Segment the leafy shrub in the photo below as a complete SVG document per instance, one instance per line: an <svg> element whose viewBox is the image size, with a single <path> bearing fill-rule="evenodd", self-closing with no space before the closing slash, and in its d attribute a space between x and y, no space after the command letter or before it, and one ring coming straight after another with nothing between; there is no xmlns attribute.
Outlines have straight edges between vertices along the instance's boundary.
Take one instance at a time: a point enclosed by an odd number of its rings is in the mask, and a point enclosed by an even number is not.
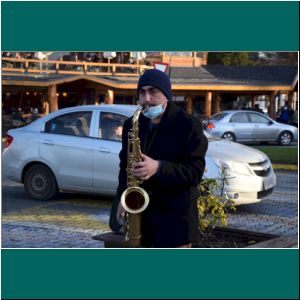
<svg viewBox="0 0 300 300"><path fill-rule="evenodd" d="M224 190L224 186L228 184L227 180L227 176L226 167L222 165L220 176L221 177L217 179L207 178L200 183L199 187L201 194L198 200L198 208L200 219L199 223L200 227L200 230L203 234L208 231L213 229L216 224L220 224L227 227L227 221L229 214L229 210L236 211L233 200L229 198Z"/></svg>

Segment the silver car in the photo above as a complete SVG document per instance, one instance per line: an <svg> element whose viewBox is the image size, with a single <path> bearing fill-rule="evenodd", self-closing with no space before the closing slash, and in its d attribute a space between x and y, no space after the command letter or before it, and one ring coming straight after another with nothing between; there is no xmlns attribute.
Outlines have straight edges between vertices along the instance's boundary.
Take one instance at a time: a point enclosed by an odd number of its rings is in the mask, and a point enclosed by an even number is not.
<svg viewBox="0 0 300 300"><path fill-rule="evenodd" d="M4 175L15 181L24 183L25 189L29 197L40 200L52 199L59 190L106 195L114 195L118 184L119 160L119 154L121 147L120 135L123 123L136 110L137 106L125 105L101 105L99 106L80 106L63 109L48 115L24 127L8 131L6 146L2 153L3 171ZM209 145L206 157L206 168L205 177L219 179L221 167L225 165L228 175L228 183L224 188L229 197L235 199L236 204L251 203L256 202L271 193L276 183L276 178L268 157L263 153L248 147L235 143L209 138Z"/></svg>
<svg viewBox="0 0 300 300"><path fill-rule="evenodd" d="M279 123L261 113L253 111L237 110L229 110L231 111L226 111L216 114L211 117L206 125L206 131L210 133L212 136L238 142L276 142L281 145L289 145L294 141L298 141L298 129L294 126Z"/></svg>

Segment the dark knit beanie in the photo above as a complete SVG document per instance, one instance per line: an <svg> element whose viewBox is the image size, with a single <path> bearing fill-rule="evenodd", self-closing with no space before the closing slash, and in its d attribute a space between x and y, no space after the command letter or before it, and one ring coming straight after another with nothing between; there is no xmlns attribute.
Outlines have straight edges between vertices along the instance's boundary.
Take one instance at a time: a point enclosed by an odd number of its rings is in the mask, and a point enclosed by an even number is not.
<svg viewBox="0 0 300 300"><path fill-rule="evenodd" d="M145 86L150 86L158 88L160 91L164 93L168 100L172 100L173 96L172 97L171 84L169 77L163 72L159 70L155 69L149 69L151 70L146 70L143 75L139 79L137 92L139 97L139 92L142 87Z"/></svg>

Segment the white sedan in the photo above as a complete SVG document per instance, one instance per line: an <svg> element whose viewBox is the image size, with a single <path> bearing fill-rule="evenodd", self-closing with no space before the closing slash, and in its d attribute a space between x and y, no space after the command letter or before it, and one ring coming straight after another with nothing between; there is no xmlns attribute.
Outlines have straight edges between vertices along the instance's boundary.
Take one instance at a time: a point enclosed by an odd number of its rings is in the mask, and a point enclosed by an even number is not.
<svg viewBox="0 0 300 300"><path fill-rule="evenodd" d="M2 155L3 173L12 180L23 183L26 191L31 198L39 200L47 200L53 198L59 190L104 195L114 195L118 184L119 160L119 153L121 148L120 135L124 121L133 114L137 107L130 105L106 105L94 106L90 105L66 108L52 113L24 127L8 131L6 145ZM226 167L228 178L224 190L230 198L234 199L236 205L257 202L272 193L273 189L276 184L276 178L269 160L265 154L249 147L228 141L209 138L209 145L206 157L206 168L205 177L219 179L222 166Z"/></svg>

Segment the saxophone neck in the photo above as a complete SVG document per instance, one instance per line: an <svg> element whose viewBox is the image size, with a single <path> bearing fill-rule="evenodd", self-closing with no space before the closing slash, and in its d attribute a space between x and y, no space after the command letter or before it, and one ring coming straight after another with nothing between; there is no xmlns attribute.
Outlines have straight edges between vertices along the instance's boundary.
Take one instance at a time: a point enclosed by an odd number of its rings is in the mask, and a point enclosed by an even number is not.
<svg viewBox="0 0 300 300"><path fill-rule="evenodd" d="M139 107L134 113L132 121L132 133L133 131L135 135L136 134L138 133L139 125L138 123L140 114L143 110L144 109Z"/></svg>

